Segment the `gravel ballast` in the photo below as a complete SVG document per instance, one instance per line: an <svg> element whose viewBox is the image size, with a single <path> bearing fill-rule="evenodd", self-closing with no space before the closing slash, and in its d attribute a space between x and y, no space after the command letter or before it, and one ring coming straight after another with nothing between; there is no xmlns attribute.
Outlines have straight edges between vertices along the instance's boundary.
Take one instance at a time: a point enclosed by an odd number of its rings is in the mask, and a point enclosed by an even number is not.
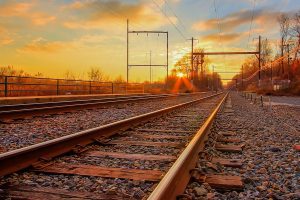
<svg viewBox="0 0 300 200"><path fill-rule="evenodd" d="M227 109L232 109L234 114L229 114L225 112L219 113L210 133L210 138L206 144L205 149L206 152L216 157L236 159L243 159L243 165L242 169L226 167L221 167L217 170L213 170L209 173L222 173L226 175L234 175L241 176L244 182L245 186L244 191L217 191L205 183L201 184L192 180L184 192L189 195L194 199L283 199L300 199L300 165L299 161L300 155L293 147L295 144L299 144L300 138L299 125L299 120L300 112L299 108L288 105L273 105L271 110L267 105L263 107L243 98L240 93L232 92L230 96L232 107ZM226 153L215 150L214 145L216 143L215 138L218 133L229 131L237 133L236 137L240 138L244 145L242 153Z"/></svg>

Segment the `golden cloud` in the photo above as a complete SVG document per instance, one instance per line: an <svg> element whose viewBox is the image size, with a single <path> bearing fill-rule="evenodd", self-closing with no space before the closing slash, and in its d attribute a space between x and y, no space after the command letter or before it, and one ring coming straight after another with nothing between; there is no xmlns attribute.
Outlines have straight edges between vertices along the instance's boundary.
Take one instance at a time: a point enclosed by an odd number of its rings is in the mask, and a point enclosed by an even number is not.
<svg viewBox="0 0 300 200"><path fill-rule="evenodd" d="M228 34L213 34L207 35L201 38L203 39L201 40L213 42L217 42L219 41L223 43L227 43L239 40L244 35L240 33L232 33Z"/></svg>
<svg viewBox="0 0 300 200"><path fill-rule="evenodd" d="M251 22L252 16L252 11L250 10L240 10L240 11L230 14L219 20L214 18L215 19L211 19L204 21L197 22L193 24L192 28L195 30L201 31L205 31L213 29L218 29L218 23L220 23L222 30L227 31L231 31L240 26ZM253 23L255 23L259 25L265 25L263 26L268 27L272 26L277 23L277 18L280 14L280 12L274 11L269 11L260 9L253 12Z"/></svg>
<svg viewBox="0 0 300 200"><path fill-rule="evenodd" d="M31 2L23 2L9 1L5 1L0 4L0 15L1 17L16 16L21 16L27 13L33 5Z"/></svg>
<svg viewBox="0 0 300 200"><path fill-rule="evenodd" d="M135 4L131 4L125 3L121 1L115 0L109 1L95 1L79 2L77 1L63 8L79 13L77 13L80 18L72 19L65 22L64 26L68 28L75 29L83 28L84 29L117 29L124 24L126 18L128 18L132 24L142 24L147 28L155 28L159 27L168 23L167 19L163 15L160 11L156 10L155 9L154 5L146 2L139 2ZM171 20L176 23L176 18L172 18Z"/></svg>
<svg viewBox="0 0 300 200"><path fill-rule="evenodd" d="M11 17L15 16L20 17L27 19L29 19L34 25L38 25L39 26L47 24L55 20L56 18L55 16L47 14L48 13L36 12L32 11L33 6L34 8L34 3L32 2L27 2L9 1L4 1L0 6L0 17Z"/></svg>
<svg viewBox="0 0 300 200"><path fill-rule="evenodd" d="M31 42L26 45L17 51L25 53L30 52L37 52L50 53L54 53L66 48L69 48L73 45L70 43L57 41L51 42L53 41L48 41L43 38L38 38L31 41Z"/></svg>

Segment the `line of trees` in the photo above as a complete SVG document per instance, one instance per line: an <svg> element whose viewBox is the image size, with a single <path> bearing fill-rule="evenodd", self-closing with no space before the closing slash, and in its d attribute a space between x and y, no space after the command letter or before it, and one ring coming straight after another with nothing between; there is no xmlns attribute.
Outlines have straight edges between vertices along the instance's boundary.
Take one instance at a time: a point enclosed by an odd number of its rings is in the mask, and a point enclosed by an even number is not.
<svg viewBox="0 0 300 200"><path fill-rule="evenodd" d="M286 83L287 87L295 87L300 88L299 84L300 78L300 67L299 50L293 53L289 53L294 49L300 47L300 10L294 14L290 14L282 13L278 18L278 22L280 34L279 42L276 46L278 52L274 52L272 46L270 42L267 38L263 39L261 43L261 65L262 67L271 62L285 55L289 54L289 56L284 59L271 65L272 66L261 71L261 83L260 88L264 90L268 89L273 91L274 87L273 88L274 84L281 84ZM240 74L233 77L233 79L241 80L243 75L244 79L251 76L255 72L258 70L258 60L256 56L251 56L245 59L242 65ZM254 90L258 90L258 78L256 75L253 79L243 83L243 89ZM233 80L231 84L234 84ZM241 83L239 87L242 87Z"/></svg>
<svg viewBox="0 0 300 200"><path fill-rule="evenodd" d="M114 79L113 80L100 69L102 68L96 67L91 67L87 72L87 80L93 81L104 82L109 82L124 83L125 81L121 75L118 76ZM2 77L7 76L26 77L46 78L49 78L45 76L42 73L38 72L35 74L31 74L21 69L20 70L16 69L12 66L8 65L10 66L4 66L0 67L0 76ZM64 74L63 75L63 79L70 80L81 80L85 79L83 74L77 74L70 70L66 70Z"/></svg>

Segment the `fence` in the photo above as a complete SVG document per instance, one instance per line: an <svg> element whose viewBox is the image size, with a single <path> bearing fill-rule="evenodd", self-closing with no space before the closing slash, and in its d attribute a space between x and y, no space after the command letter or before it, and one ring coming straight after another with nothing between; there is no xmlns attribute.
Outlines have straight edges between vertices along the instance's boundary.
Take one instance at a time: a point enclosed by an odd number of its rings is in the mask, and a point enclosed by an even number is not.
<svg viewBox="0 0 300 200"><path fill-rule="evenodd" d="M28 77L8 76L0 76L0 96L4 97L23 96L63 95L96 94L103 94L126 93L144 93L144 88L143 84L128 84L124 83L102 82L93 81L77 80L58 79L44 78Z"/></svg>

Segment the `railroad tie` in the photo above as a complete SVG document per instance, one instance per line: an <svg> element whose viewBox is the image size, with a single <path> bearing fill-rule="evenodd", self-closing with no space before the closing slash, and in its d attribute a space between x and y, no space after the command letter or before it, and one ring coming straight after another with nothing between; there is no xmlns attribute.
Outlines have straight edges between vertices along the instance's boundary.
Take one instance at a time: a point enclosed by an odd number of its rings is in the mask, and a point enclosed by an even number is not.
<svg viewBox="0 0 300 200"><path fill-rule="evenodd" d="M211 161L213 163L218 163L224 166L225 167L241 168L243 164L242 161L243 160L237 159L228 159L213 157Z"/></svg>
<svg viewBox="0 0 300 200"><path fill-rule="evenodd" d="M141 160L166 161L172 161L176 160L176 156L166 155L158 155L140 154L134 154L118 152L112 152L96 151L92 151L90 152L89 152L85 155L92 157L103 157L118 158L132 160Z"/></svg>
<svg viewBox="0 0 300 200"><path fill-rule="evenodd" d="M243 145L235 145L225 144L221 144L217 143L215 146L215 149L219 151L225 152L240 153L242 152L242 149Z"/></svg>
<svg viewBox="0 0 300 200"><path fill-rule="evenodd" d="M22 196L22 199L64 199L68 198L73 199L91 199L100 200L109 199L113 200L126 199L130 199L126 196L120 196L123 194L101 194L97 193L97 194L90 192L85 192L69 191L61 189L45 187L27 186L21 186L18 185L14 186L10 186L5 188L1 188L0 194L0 198L6 199L8 196L12 199L18 199Z"/></svg>
<svg viewBox="0 0 300 200"><path fill-rule="evenodd" d="M116 139L118 140L113 140L109 142L108 143L108 144L117 145L122 145L139 146L143 146L160 147L167 147L180 148L184 146L185 144L186 143L176 142L150 142L144 141L128 140Z"/></svg>
<svg viewBox="0 0 300 200"><path fill-rule="evenodd" d="M237 176L228 175L212 174L204 174L200 171L198 169L194 169L190 172L193 180L198 182L201 183L207 183L213 188L217 190L243 190L244 186L244 184L242 178L243 177Z"/></svg>
<svg viewBox="0 0 300 200"><path fill-rule="evenodd" d="M90 165L74 164L54 164L45 167L41 169L36 169L32 170L34 171L53 174L67 174L71 175L90 176L100 177L113 178L121 178L133 180L146 181L152 181L156 182L160 180L163 174L163 172L158 170L152 170L130 169L121 168L103 167Z"/></svg>

